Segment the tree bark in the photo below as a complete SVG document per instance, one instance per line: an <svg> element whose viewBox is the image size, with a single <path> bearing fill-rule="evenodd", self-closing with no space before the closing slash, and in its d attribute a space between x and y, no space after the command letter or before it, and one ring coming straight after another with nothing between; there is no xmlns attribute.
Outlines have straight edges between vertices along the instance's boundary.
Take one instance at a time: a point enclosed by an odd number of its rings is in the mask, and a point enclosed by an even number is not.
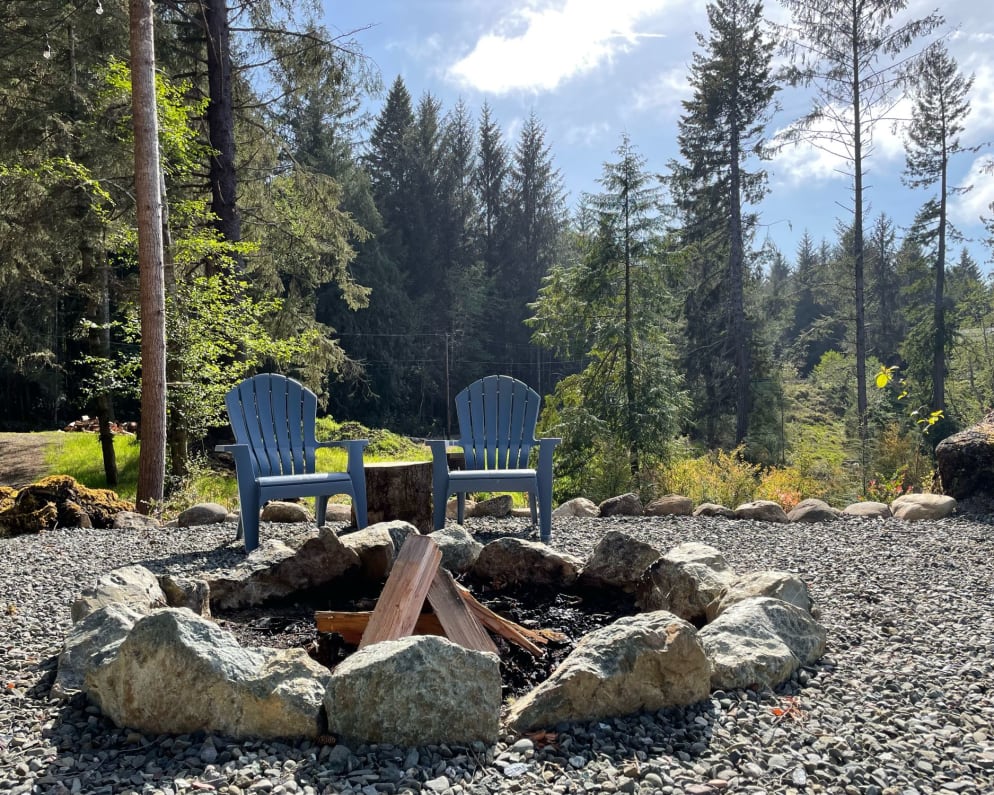
<svg viewBox="0 0 994 795"><path fill-rule="evenodd" d="M235 168L235 145L229 29L226 0L206 0L204 5L206 26L209 103L206 111L210 144L216 153L210 158L211 209L216 217L215 226L228 243L238 243L241 239L240 219L236 201L237 180ZM241 270L240 258L236 269ZM208 272L212 270L208 263Z"/></svg>
<svg viewBox="0 0 994 795"><path fill-rule="evenodd" d="M161 503L164 493L166 418L164 255L162 232L162 207L155 86L155 66L152 0L129 0L132 95L132 109L135 143L135 181L138 227L139 284L142 380L141 387L141 441L136 499L136 511L148 515L157 503Z"/></svg>

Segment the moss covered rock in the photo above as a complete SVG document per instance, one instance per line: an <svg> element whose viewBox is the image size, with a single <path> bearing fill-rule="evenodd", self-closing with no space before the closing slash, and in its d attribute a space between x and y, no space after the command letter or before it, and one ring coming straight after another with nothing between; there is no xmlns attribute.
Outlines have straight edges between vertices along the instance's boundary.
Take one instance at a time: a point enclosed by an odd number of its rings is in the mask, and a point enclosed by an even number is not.
<svg viewBox="0 0 994 795"><path fill-rule="evenodd" d="M120 499L115 492L105 489L89 489L68 476L57 475L45 478L21 489L10 495L10 488L0 492L0 537L36 533L59 526L66 527L86 527L107 528L112 527L115 516L120 512L134 509L131 504Z"/></svg>

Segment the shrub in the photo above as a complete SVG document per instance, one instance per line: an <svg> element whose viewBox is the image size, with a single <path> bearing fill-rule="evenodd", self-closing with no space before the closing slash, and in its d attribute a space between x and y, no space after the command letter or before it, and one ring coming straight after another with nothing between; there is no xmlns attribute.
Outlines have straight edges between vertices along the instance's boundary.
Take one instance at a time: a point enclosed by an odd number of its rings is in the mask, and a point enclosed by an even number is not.
<svg viewBox="0 0 994 795"><path fill-rule="evenodd" d="M317 419L316 436L322 440L338 440L367 439L371 442L364 452L366 460L403 460L421 461L430 459L430 451L425 445L417 443L406 437L384 429L370 429L356 421L338 422L329 416Z"/></svg>
<svg viewBox="0 0 994 795"><path fill-rule="evenodd" d="M780 468L770 468L762 474L755 493L757 499L771 500L777 503L786 511L790 511L803 499L815 497L825 499L829 496L825 491L823 483L805 474L795 466Z"/></svg>
<svg viewBox="0 0 994 795"><path fill-rule="evenodd" d="M698 457L675 460L662 467L659 472L658 481L660 493L675 493L688 497L697 503L712 502L732 507L751 500L757 486L757 480L760 469L759 465L751 464L743 459L741 446L731 451L714 451Z"/></svg>

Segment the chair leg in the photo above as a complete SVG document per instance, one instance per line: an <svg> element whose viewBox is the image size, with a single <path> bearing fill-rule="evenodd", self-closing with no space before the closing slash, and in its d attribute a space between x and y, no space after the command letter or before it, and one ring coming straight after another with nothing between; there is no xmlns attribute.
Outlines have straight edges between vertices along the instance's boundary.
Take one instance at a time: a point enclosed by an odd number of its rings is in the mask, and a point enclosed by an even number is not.
<svg viewBox="0 0 994 795"><path fill-rule="evenodd" d="M250 552L258 546L258 537L259 519L261 508L261 500L259 490L254 479L244 478L239 478L238 483L240 515L238 538L244 538L246 552Z"/></svg>
<svg viewBox="0 0 994 795"><path fill-rule="evenodd" d="M466 492L457 492L457 522L460 526L464 524L465 512Z"/></svg>
<svg viewBox="0 0 994 795"><path fill-rule="evenodd" d="M259 536L260 506L256 503L248 506L243 505L241 509L241 514L244 536L244 540L246 552L251 552L259 546Z"/></svg>
<svg viewBox="0 0 994 795"><path fill-rule="evenodd" d="M447 495L436 487L433 493L433 530L440 530L445 527L446 517L446 509Z"/></svg>
<svg viewBox="0 0 994 795"><path fill-rule="evenodd" d="M316 499L315 506L316 526L320 528L324 526L327 512L328 496L318 496Z"/></svg>
<svg viewBox="0 0 994 795"><path fill-rule="evenodd" d="M538 526L537 506L537 502L535 492L528 492L530 509L531 511L531 519L533 526Z"/></svg>
<svg viewBox="0 0 994 795"><path fill-rule="evenodd" d="M539 477L538 484L538 508L539 518L540 540L544 543L549 543L551 539L552 488L551 478L547 479Z"/></svg>
<svg viewBox="0 0 994 795"><path fill-rule="evenodd" d="M365 473L360 473L352 478L353 489L352 500L353 507L356 519L356 529L364 529L368 524L368 509L365 476Z"/></svg>

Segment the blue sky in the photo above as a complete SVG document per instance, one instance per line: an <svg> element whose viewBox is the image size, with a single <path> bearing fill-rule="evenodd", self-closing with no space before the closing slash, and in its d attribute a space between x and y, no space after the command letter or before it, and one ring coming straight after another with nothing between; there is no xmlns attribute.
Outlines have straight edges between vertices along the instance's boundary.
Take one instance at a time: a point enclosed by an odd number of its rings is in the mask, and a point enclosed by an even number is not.
<svg viewBox="0 0 994 795"><path fill-rule="evenodd" d="M378 68L386 88L400 74L415 100L430 91L450 111L460 97L474 114L487 102L512 146L523 121L533 111L547 130L547 139L573 204L581 192L597 192L604 162L612 161L623 134L628 134L654 172L666 173L668 161L678 156L676 138L682 100L691 96L687 80L692 55L699 47L694 33L710 34L703 0L372 0L360 3L324 0L325 22L333 32L351 32ZM770 175L770 196L759 206L763 235L768 235L792 262L802 232L834 242L837 220L851 218L850 178L842 172L844 161L818 148L787 149L765 166ZM989 0L947 0L941 7L949 34L947 46L964 73L976 76L961 144L971 147L994 139L994 17L988 10ZM899 226L899 234L930 194L901 185L904 158L901 130L882 123L875 130L867 167L869 220L884 212ZM993 155L989 148L974 154L960 154L951 165L952 184L974 186L970 192L953 199L951 218L965 235L979 239L984 233L979 217L994 215L994 176L982 174L980 166ZM810 108L811 97L798 89L780 93L781 110L773 119L770 131L783 128ZM902 18L927 14L937 5L911 0ZM991 269L988 249L978 241L968 247L984 269ZM766 3L767 14L776 19L786 19L779 3ZM382 107L383 96L371 100L374 113Z"/></svg>

